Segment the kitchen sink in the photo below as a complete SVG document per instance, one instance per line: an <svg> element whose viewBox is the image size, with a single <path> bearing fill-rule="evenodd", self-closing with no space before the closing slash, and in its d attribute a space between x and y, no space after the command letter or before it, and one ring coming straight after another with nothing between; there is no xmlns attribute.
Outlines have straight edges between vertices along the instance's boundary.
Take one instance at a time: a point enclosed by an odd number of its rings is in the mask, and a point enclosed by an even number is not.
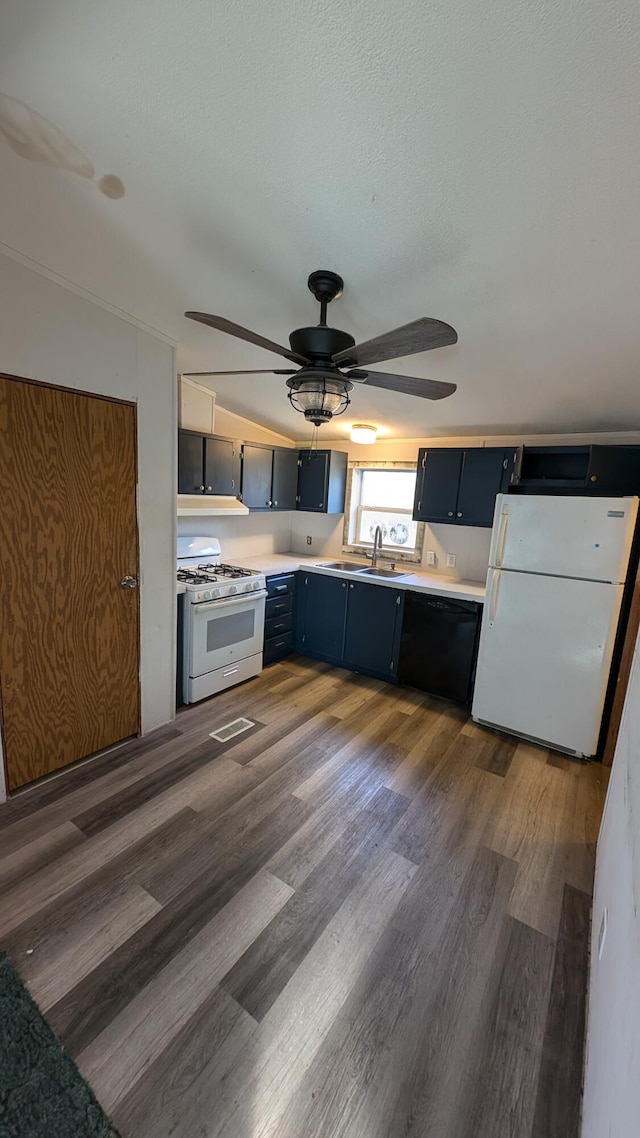
<svg viewBox="0 0 640 1138"><path fill-rule="evenodd" d="M348 572L358 572L362 571L362 567L355 563L344 561L334 561L336 562L323 563L318 567L333 569Z"/></svg>
<svg viewBox="0 0 640 1138"><path fill-rule="evenodd" d="M360 569L356 571L361 575L367 575L385 578L398 578L407 576L409 573L384 568L372 567Z"/></svg>

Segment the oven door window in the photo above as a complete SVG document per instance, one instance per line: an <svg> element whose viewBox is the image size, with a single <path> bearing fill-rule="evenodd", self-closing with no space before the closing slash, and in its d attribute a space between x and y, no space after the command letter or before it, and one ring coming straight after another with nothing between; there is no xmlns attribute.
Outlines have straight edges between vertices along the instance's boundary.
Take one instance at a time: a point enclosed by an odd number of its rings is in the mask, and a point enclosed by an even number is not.
<svg viewBox="0 0 640 1138"><path fill-rule="evenodd" d="M228 648L254 638L255 634L256 614L255 609L242 610L225 615L215 616L208 619L206 629L206 651L209 653Z"/></svg>
<svg viewBox="0 0 640 1138"><path fill-rule="evenodd" d="M197 604L190 606L190 643L189 674L193 677L201 676L233 661L243 659L262 652L264 635L264 616L265 606L264 597L228 603L222 600L218 609L215 603L201 606Z"/></svg>

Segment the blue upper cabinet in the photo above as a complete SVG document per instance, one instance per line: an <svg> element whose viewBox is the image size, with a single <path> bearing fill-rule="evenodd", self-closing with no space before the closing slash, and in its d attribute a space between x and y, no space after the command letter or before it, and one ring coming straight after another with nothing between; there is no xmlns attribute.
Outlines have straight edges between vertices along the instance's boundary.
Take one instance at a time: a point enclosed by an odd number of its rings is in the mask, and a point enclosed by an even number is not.
<svg viewBox="0 0 640 1138"><path fill-rule="evenodd" d="M348 454L346 452L326 450L302 450L299 455L297 509L303 511L332 514L333 513L344 513Z"/></svg>
<svg viewBox="0 0 640 1138"><path fill-rule="evenodd" d="M492 526L496 495L508 487L514 452L503 448L431 448L419 450L413 520L486 527Z"/></svg>
<svg viewBox="0 0 640 1138"><path fill-rule="evenodd" d="M178 494L204 494L237 496L239 487L239 444L230 439L207 435L184 429L178 429Z"/></svg>
<svg viewBox="0 0 640 1138"><path fill-rule="evenodd" d="M242 447L242 501L251 510L294 510L296 506L298 471L298 454L297 450L245 443Z"/></svg>

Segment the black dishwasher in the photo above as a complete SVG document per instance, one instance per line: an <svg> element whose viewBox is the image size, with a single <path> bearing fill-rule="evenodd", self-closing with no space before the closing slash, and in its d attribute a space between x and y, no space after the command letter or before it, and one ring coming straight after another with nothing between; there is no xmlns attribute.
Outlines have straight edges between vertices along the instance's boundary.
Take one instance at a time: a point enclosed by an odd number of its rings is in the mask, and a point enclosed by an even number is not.
<svg viewBox="0 0 640 1138"><path fill-rule="evenodd" d="M399 661L399 682L465 704L471 699L482 611L481 603L447 599L426 594L406 591Z"/></svg>

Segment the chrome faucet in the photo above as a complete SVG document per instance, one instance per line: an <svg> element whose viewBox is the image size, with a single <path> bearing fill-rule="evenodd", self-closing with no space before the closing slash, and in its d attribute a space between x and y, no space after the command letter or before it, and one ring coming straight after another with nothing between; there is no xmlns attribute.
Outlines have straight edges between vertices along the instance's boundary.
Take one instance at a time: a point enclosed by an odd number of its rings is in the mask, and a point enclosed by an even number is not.
<svg viewBox="0 0 640 1138"><path fill-rule="evenodd" d="M377 525L375 529L372 555L371 560L372 564L372 568L376 568L378 554L381 553L382 545L382 530L380 525Z"/></svg>

